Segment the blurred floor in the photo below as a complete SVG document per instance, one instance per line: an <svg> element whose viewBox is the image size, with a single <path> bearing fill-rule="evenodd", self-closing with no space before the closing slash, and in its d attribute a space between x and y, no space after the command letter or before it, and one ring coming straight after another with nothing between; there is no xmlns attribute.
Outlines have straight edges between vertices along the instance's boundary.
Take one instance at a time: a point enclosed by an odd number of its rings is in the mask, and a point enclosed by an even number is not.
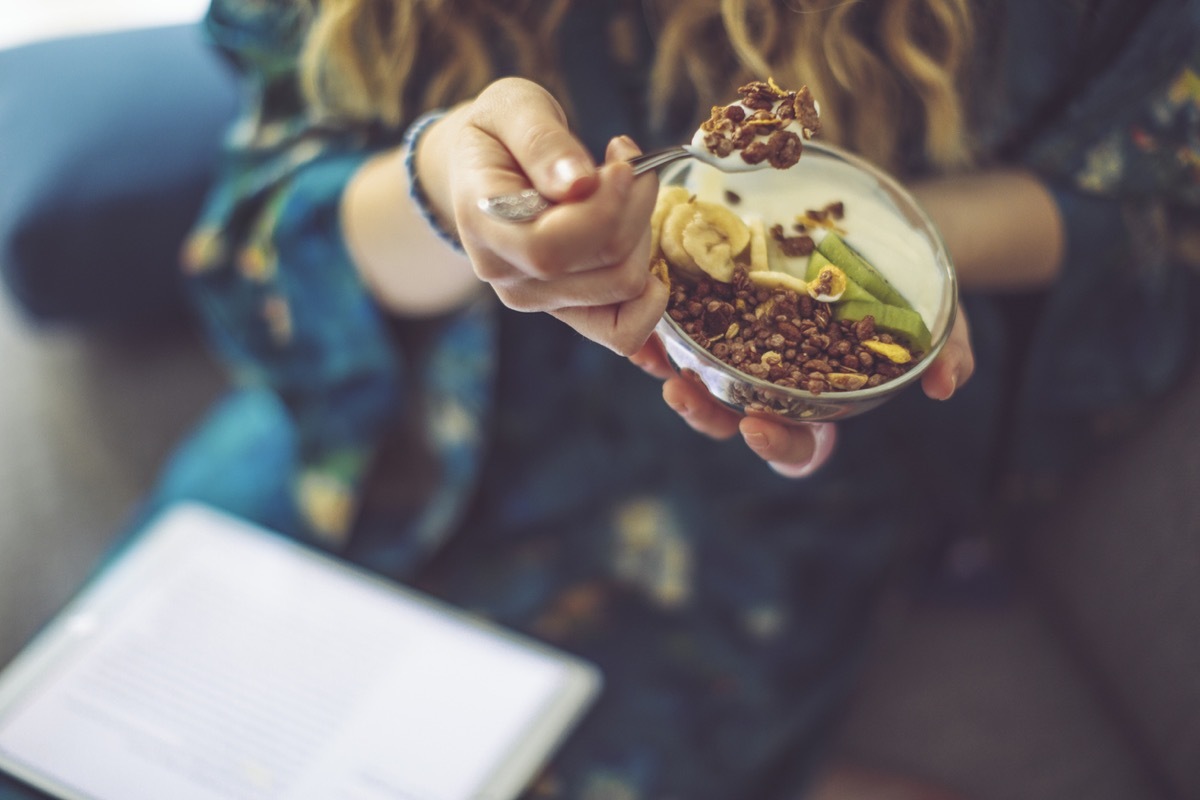
<svg viewBox="0 0 1200 800"><path fill-rule="evenodd" d="M970 800L1163 800L1167 797L1131 751L1128 735L1109 712L1024 586L1017 586L1008 601L988 606L955 606L915 601L902 593L893 598L880 635L843 725L835 751L837 759L931 780L960 792Z"/></svg>
<svg viewBox="0 0 1200 800"><path fill-rule="evenodd" d="M219 370L187 332L162 334L134 341L108 341L73 331L64 333L30 329L16 316L7 297L0 291L0 610L0 664L5 664L36 629L74 593L146 491L170 447L202 413L224 384Z"/></svg>

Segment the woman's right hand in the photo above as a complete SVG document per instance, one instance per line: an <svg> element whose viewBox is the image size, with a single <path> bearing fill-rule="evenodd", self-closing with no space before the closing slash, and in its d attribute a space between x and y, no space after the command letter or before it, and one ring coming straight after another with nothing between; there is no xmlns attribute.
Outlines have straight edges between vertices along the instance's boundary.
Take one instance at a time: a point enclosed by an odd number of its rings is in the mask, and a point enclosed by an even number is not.
<svg viewBox="0 0 1200 800"><path fill-rule="evenodd" d="M522 311L551 313L586 337L626 356L637 352L647 340L667 305L667 288L649 273L650 219L657 193L657 181L648 175L635 179L626 160L640 152L626 136L610 141L604 165L597 168L582 143L570 133L562 108L544 88L524 79L506 78L493 83L473 101L458 107L424 134L416 156L421 183L439 217L458 234L479 278L489 283L505 306ZM479 208L480 199L531 187L556 203L533 222L516 224L495 219Z"/></svg>

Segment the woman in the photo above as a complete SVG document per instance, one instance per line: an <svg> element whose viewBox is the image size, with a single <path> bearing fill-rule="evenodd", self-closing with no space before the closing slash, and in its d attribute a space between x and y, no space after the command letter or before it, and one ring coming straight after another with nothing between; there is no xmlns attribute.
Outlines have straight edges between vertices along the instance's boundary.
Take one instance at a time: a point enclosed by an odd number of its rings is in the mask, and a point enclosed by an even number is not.
<svg viewBox="0 0 1200 800"><path fill-rule="evenodd" d="M150 506L197 498L304 538L597 661L608 677L605 697L556 757L530 796L684 798L797 797L806 790L860 654L875 592L898 550L916 533L974 526L998 476L1054 477L1084 453L1085 433L1098 413L1146 400L1170 386L1185 360L1188 322L1167 248L1175 206L1195 199L1195 74L1196 3L880 1L876 2L431 2L348 0L283 3L215 0L207 20L214 39L243 69L251 100L231 138L228 168L184 254L199 305L239 384L177 454ZM976 341L970 347L964 321L923 382L924 394L912 392L837 429L789 428L737 417L670 372L649 335L667 297L647 270L654 178L634 178L623 161L645 147L684 140L711 104L727 102L739 84L769 75L785 86L808 85L824 107L824 138L863 153L908 181L942 229L960 273ZM561 204L531 226L499 224L478 212L477 199L531 185ZM1017 290L1033 303L998 302L995 294ZM593 342L630 357L661 385Z"/></svg>

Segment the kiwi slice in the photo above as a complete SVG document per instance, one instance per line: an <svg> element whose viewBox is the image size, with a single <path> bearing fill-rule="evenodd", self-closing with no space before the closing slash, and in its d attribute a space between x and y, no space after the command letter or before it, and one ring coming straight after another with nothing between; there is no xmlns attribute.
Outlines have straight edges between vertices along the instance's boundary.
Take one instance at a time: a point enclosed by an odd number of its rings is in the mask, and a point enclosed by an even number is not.
<svg viewBox="0 0 1200 800"><path fill-rule="evenodd" d="M877 329L905 339L912 348L921 352L927 352L931 345L931 334L920 315L913 310L880 303L876 301L853 300L833 304L834 319L857 321L869 316L874 317Z"/></svg>
<svg viewBox="0 0 1200 800"><path fill-rule="evenodd" d="M846 273L848 279L862 287L872 297L885 304L911 311L912 307L881 273L845 243L836 233L828 231L817 246L818 252Z"/></svg>
<svg viewBox="0 0 1200 800"><path fill-rule="evenodd" d="M847 287L838 302L846 302L854 300L859 300L879 303L879 299L869 292L847 274ZM811 282L817 280L822 269L831 265L836 266L818 250L811 254L804 280Z"/></svg>

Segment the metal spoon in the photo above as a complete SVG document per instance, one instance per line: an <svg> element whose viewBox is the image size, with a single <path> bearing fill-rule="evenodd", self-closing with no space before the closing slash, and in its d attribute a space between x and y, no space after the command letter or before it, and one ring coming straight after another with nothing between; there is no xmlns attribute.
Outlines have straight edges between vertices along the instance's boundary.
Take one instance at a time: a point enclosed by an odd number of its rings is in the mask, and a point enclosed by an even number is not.
<svg viewBox="0 0 1200 800"><path fill-rule="evenodd" d="M530 188L516 192L482 199L478 203L482 210L496 218L511 222L527 222L533 220L551 206L552 202L543 197L536 189ZM693 145L676 145L640 155L628 160L635 176L656 169L683 158L694 157L703 159L711 154Z"/></svg>

